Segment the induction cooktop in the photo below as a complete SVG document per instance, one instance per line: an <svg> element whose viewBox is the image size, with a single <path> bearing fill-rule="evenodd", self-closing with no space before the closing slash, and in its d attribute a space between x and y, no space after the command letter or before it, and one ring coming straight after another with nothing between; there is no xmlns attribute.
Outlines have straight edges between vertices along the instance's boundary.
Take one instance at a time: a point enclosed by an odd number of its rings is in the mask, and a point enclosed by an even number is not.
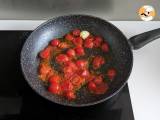
<svg viewBox="0 0 160 120"><path fill-rule="evenodd" d="M20 120L36 118L45 118L43 119L49 118L55 120L134 120L134 118L130 96L127 84L121 92L114 97L112 104L108 105L108 100L102 103L94 106L78 108L62 106L51 102L43 98L34 92L29 86L25 80L22 74L20 66L20 52L24 42L29 35L33 31L0 31L0 87L0 120Z"/></svg>

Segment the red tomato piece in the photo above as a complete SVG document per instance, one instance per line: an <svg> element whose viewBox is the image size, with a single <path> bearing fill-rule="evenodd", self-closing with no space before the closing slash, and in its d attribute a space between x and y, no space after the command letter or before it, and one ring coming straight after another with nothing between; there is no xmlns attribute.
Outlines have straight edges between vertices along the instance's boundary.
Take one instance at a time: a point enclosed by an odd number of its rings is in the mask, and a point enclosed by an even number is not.
<svg viewBox="0 0 160 120"><path fill-rule="evenodd" d="M102 83L98 85L97 86L95 90L94 91L95 94L103 94L108 90L108 86L107 83L103 83L105 82Z"/></svg>
<svg viewBox="0 0 160 120"><path fill-rule="evenodd" d="M93 81L94 80L96 76L92 74L91 73L87 79L87 81Z"/></svg>
<svg viewBox="0 0 160 120"><path fill-rule="evenodd" d="M80 37L78 37L73 40L74 45L78 46L82 46L83 42L83 39Z"/></svg>
<svg viewBox="0 0 160 120"><path fill-rule="evenodd" d="M73 90L73 86L71 82L66 80L67 81L63 81L61 85L61 88L63 92L72 91Z"/></svg>
<svg viewBox="0 0 160 120"><path fill-rule="evenodd" d="M73 73L73 69L70 67L68 66L63 68L63 72L66 74L68 74L72 75Z"/></svg>
<svg viewBox="0 0 160 120"><path fill-rule="evenodd" d="M73 100L77 97L76 96L73 91L68 91L66 94L67 99L69 100Z"/></svg>
<svg viewBox="0 0 160 120"><path fill-rule="evenodd" d="M54 46L58 46L60 42L59 39L54 39L51 41L51 45Z"/></svg>
<svg viewBox="0 0 160 120"><path fill-rule="evenodd" d="M74 57L76 54L74 49L69 49L66 54L69 56L67 57Z"/></svg>
<svg viewBox="0 0 160 120"><path fill-rule="evenodd" d="M68 80L70 80L74 74L75 73L71 72L69 73L64 73L64 78Z"/></svg>
<svg viewBox="0 0 160 120"><path fill-rule="evenodd" d="M93 48L93 44L94 46L93 42L94 38L90 36L91 37L86 38L84 45L84 47L89 48Z"/></svg>
<svg viewBox="0 0 160 120"><path fill-rule="evenodd" d="M103 79L102 76L98 76L93 80L96 85L99 85L103 83Z"/></svg>
<svg viewBox="0 0 160 120"><path fill-rule="evenodd" d="M59 63L63 63L69 61L69 59L67 55L63 54L58 54L60 55L56 56L56 61Z"/></svg>
<svg viewBox="0 0 160 120"><path fill-rule="evenodd" d="M71 61L69 61L65 63L65 66L68 66L72 68L76 67L75 63Z"/></svg>
<svg viewBox="0 0 160 120"><path fill-rule="evenodd" d="M88 83L88 89L93 92L93 91L97 90L95 89L97 88L95 83L91 81Z"/></svg>
<svg viewBox="0 0 160 120"><path fill-rule="evenodd" d="M96 56L93 60L92 65L93 63L93 68L96 69L100 68L105 62L105 59L101 56Z"/></svg>
<svg viewBox="0 0 160 120"><path fill-rule="evenodd" d="M94 39L93 44L94 42L94 47L100 47L103 40L102 37L98 36L97 35Z"/></svg>
<svg viewBox="0 0 160 120"><path fill-rule="evenodd" d="M87 39L91 39L93 41L94 40L94 36L93 35L89 35L85 40Z"/></svg>
<svg viewBox="0 0 160 120"><path fill-rule="evenodd" d="M69 61L65 63L65 66L72 68L73 70L77 70L78 69L75 63L71 61Z"/></svg>
<svg viewBox="0 0 160 120"><path fill-rule="evenodd" d="M107 52L109 51L109 47L107 43L103 43L101 47L102 51Z"/></svg>
<svg viewBox="0 0 160 120"><path fill-rule="evenodd" d="M66 79L70 79L70 77L72 77L77 70L78 69L74 62L69 61L67 62L66 62L63 68L64 76Z"/></svg>
<svg viewBox="0 0 160 120"><path fill-rule="evenodd" d="M84 49L82 48L84 47L76 47L75 50L76 54L80 56L83 56L85 53Z"/></svg>
<svg viewBox="0 0 160 120"><path fill-rule="evenodd" d="M74 36L70 34L68 34L65 36L65 40L66 39L70 41L74 40Z"/></svg>
<svg viewBox="0 0 160 120"><path fill-rule="evenodd" d="M77 67L81 69L85 69L87 67L88 63L86 60L77 60L76 63Z"/></svg>
<svg viewBox="0 0 160 120"><path fill-rule="evenodd" d="M77 37L80 36L80 32L82 32L78 29L76 29L72 31L72 34Z"/></svg>
<svg viewBox="0 0 160 120"><path fill-rule="evenodd" d="M116 70L113 68L109 69L107 72L107 76L108 76L110 80L114 79L116 75Z"/></svg>
<svg viewBox="0 0 160 120"><path fill-rule="evenodd" d="M61 90L60 85L56 83L54 83L50 84L50 86L48 87L48 91L54 94L60 94Z"/></svg>
<svg viewBox="0 0 160 120"><path fill-rule="evenodd" d="M50 56L51 49L52 48L48 47L46 48L40 52L39 56L44 59L48 59Z"/></svg>
<svg viewBox="0 0 160 120"><path fill-rule="evenodd" d="M59 83L61 78L60 77L59 75L54 75L49 78L49 83L52 83L50 84L55 83Z"/></svg>

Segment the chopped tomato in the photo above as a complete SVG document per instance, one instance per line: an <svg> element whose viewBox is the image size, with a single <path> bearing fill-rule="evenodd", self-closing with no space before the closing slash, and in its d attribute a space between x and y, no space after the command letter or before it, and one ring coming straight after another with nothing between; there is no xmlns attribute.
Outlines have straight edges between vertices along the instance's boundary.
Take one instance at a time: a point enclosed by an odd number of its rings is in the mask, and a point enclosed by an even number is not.
<svg viewBox="0 0 160 120"><path fill-rule="evenodd" d="M89 48L93 48L93 44L94 46L93 41L93 37L90 37L86 38L84 45L84 47Z"/></svg>
<svg viewBox="0 0 160 120"><path fill-rule="evenodd" d="M101 47L102 51L107 52L109 51L109 47L107 43L103 43Z"/></svg>
<svg viewBox="0 0 160 120"><path fill-rule="evenodd" d="M67 80L68 79L72 76L74 75L74 74L77 70L78 69L76 65L74 65L76 64L70 61L68 61L68 63L67 61L63 67L64 76Z"/></svg>
<svg viewBox="0 0 160 120"><path fill-rule="evenodd" d="M42 51L40 52L39 56L44 59L48 59L50 57L51 47L48 47L46 48Z"/></svg>
<svg viewBox="0 0 160 120"><path fill-rule="evenodd" d="M94 80L96 76L92 74L91 73L87 79L87 81L93 81Z"/></svg>
<svg viewBox="0 0 160 120"><path fill-rule="evenodd" d="M78 69L75 63L71 61L67 61L69 62L65 62L65 66L72 68L73 70L77 70Z"/></svg>
<svg viewBox="0 0 160 120"><path fill-rule="evenodd" d="M95 91L96 89L96 84L94 82L90 81L88 84L88 89L91 91Z"/></svg>
<svg viewBox="0 0 160 120"><path fill-rule="evenodd" d="M93 80L96 85L99 85L103 83L103 79L102 76L98 76Z"/></svg>
<svg viewBox="0 0 160 120"><path fill-rule="evenodd" d="M50 86L48 87L48 91L54 94L60 94L61 90L60 85L56 83L54 83L50 84Z"/></svg>
<svg viewBox="0 0 160 120"><path fill-rule="evenodd" d="M64 72L64 78L67 79L71 79L74 74L73 72Z"/></svg>
<svg viewBox="0 0 160 120"><path fill-rule="evenodd" d="M76 47L75 50L77 55L82 56L86 53L85 52L83 48L84 47Z"/></svg>
<svg viewBox="0 0 160 120"><path fill-rule="evenodd" d="M60 77L59 75L54 75L49 78L49 83L52 83L50 84L55 83L59 83L61 78Z"/></svg>
<svg viewBox="0 0 160 120"><path fill-rule="evenodd" d="M72 91L73 90L73 86L71 82L66 80L62 82L61 87L62 91L67 92L68 91Z"/></svg>
<svg viewBox="0 0 160 120"><path fill-rule="evenodd" d="M77 67L81 69L85 69L87 67L88 63L86 60L77 60L76 63Z"/></svg>
<svg viewBox="0 0 160 120"><path fill-rule="evenodd" d="M62 49L69 48L70 47L66 42L62 42L60 43L59 43L58 47Z"/></svg>
<svg viewBox="0 0 160 120"><path fill-rule="evenodd" d="M76 54L74 49L69 49L66 54L69 56L67 57L74 57Z"/></svg>
<svg viewBox="0 0 160 120"><path fill-rule="evenodd" d="M65 40L66 39L70 41L74 40L74 36L70 34L68 34L65 36Z"/></svg>
<svg viewBox="0 0 160 120"><path fill-rule="evenodd" d="M94 39L93 44L94 42L94 47L100 47L103 40L102 37L98 36L97 35Z"/></svg>
<svg viewBox="0 0 160 120"><path fill-rule="evenodd" d="M96 86L96 89L94 91L95 94L103 94L108 90L108 86L106 82L105 84L104 82Z"/></svg>
<svg viewBox="0 0 160 120"><path fill-rule="evenodd" d="M63 66L63 71L65 74L69 74L72 75L73 73L73 69L71 67L67 66L65 66L64 68Z"/></svg>
<svg viewBox="0 0 160 120"><path fill-rule="evenodd" d="M92 64L93 62L93 68L96 69L100 68L105 62L105 59L101 56L96 56L93 60Z"/></svg>
<svg viewBox="0 0 160 120"><path fill-rule="evenodd" d="M83 42L83 39L80 37L78 37L73 40L74 45L78 46L82 46Z"/></svg>
<svg viewBox="0 0 160 120"><path fill-rule="evenodd" d="M116 70L113 68L109 69L107 72L107 76L108 76L110 80L114 79L116 75Z"/></svg>
<svg viewBox="0 0 160 120"><path fill-rule="evenodd" d="M72 61L67 61L67 63L66 61L64 65L66 66L70 66L70 67L75 65L76 64Z"/></svg>
<svg viewBox="0 0 160 120"><path fill-rule="evenodd" d="M72 31L72 34L77 37L80 36L80 32L82 32L78 29L76 29Z"/></svg>
<svg viewBox="0 0 160 120"><path fill-rule="evenodd" d="M68 91L66 94L67 99L69 100L73 100L77 97L76 96L73 91Z"/></svg>
<svg viewBox="0 0 160 120"><path fill-rule="evenodd" d="M51 45L54 46L58 46L60 42L59 39L54 39L51 41Z"/></svg>
<svg viewBox="0 0 160 120"><path fill-rule="evenodd" d="M58 54L60 55L56 56L56 61L59 63L63 63L69 61L69 59L67 55L63 54Z"/></svg>

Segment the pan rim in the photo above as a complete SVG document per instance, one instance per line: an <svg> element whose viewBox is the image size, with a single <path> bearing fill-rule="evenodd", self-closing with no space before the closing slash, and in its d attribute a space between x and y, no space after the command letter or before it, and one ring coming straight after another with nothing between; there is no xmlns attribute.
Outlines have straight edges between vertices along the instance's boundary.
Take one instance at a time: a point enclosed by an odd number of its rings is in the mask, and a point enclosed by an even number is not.
<svg viewBox="0 0 160 120"><path fill-rule="evenodd" d="M121 30L111 23L106 20L95 16L84 14L68 14L70 15L66 15L54 17L48 20L41 24L36 28L33 30L24 43L22 48L21 51L20 56L20 60L21 70L24 77L28 84L32 89L35 92L43 98L45 98L47 100L60 105L72 107L83 107L92 106L97 104L102 103L113 97L121 91L127 83L129 78L132 71L133 65L133 53L132 48L128 40ZM30 38L34 33L35 32L42 27L47 24L59 18L74 17L81 17L79 16L86 17L102 20L100 21L103 21L105 23L109 23L111 25L120 33L121 33L121 34L126 40L126 42L128 45L131 57L130 60L131 60L130 69L127 76L126 75L126 79L122 85L118 88L113 93L107 97L97 101L89 103L79 104L74 104L62 103L55 101L52 100L44 96L33 87L32 86L30 83L28 78L26 74L25 75L24 65L22 57L26 47L25 47L27 43Z"/></svg>

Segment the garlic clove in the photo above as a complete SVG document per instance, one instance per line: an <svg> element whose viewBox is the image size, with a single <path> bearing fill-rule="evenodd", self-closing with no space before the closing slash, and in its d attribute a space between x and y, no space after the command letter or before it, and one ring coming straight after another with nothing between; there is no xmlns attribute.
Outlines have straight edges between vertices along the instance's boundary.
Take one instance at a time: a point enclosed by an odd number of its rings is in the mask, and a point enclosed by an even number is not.
<svg viewBox="0 0 160 120"><path fill-rule="evenodd" d="M91 34L87 31L81 31L80 36L81 38L85 39Z"/></svg>

